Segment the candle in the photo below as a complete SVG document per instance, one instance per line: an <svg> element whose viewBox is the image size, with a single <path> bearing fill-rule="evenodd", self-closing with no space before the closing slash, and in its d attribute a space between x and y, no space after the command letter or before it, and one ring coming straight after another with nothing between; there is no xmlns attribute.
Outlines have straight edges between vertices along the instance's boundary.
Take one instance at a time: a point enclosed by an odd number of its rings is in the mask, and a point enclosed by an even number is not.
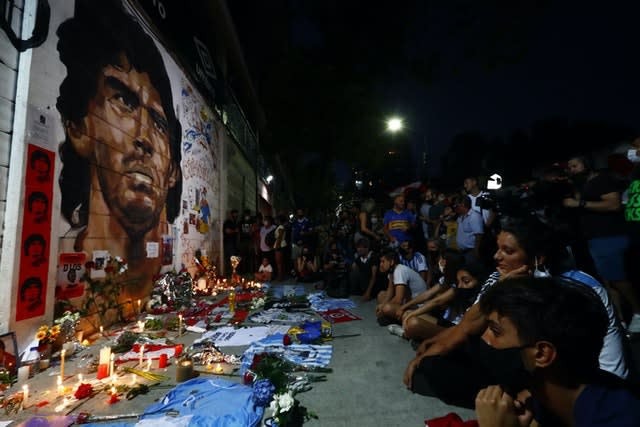
<svg viewBox="0 0 640 427"><path fill-rule="evenodd" d="M100 380L107 377L108 375L109 364L100 364L98 367L98 369L96 377L99 381Z"/></svg>
<svg viewBox="0 0 640 427"><path fill-rule="evenodd" d="M114 367L114 359L115 355L112 353L110 356L110 361L109 374L113 376L115 372Z"/></svg>
<svg viewBox="0 0 640 427"><path fill-rule="evenodd" d="M140 346L139 361L139 366L141 367L143 366L144 348L144 344Z"/></svg>
<svg viewBox="0 0 640 427"><path fill-rule="evenodd" d="M188 380L193 377L193 367L192 362L188 360L184 360L179 363L176 368L176 382L183 382Z"/></svg>
<svg viewBox="0 0 640 427"><path fill-rule="evenodd" d="M18 384L23 384L28 380L30 371L30 367L28 366L23 366L18 369Z"/></svg>
<svg viewBox="0 0 640 427"><path fill-rule="evenodd" d="M60 376L59 375L57 379L58 393L59 395L63 395L64 393L64 388L62 385L62 377Z"/></svg>
<svg viewBox="0 0 640 427"><path fill-rule="evenodd" d="M67 350L63 349L61 351L61 360L60 371L60 375L63 379L64 377L64 371L65 357L66 351Z"/></svg>
<svg viewBox="0 0 640 427"><path fill-rule="evenodd" d="M145 322L143 321L139 321L137 322L138 326L138 331L141 333L145 332L144 331Z"/></svg>
<svg viewBox="0 0 640 427"><path fill-rule="evenodd" d="M138 313L141 313L141 299L138 299L137 301Z"/></svg>
<svg viewBox="0 0 640 427"><path fill-rule="evenodd" d="M91 344L90 343L88 339L84 339L81 344L83 345L81 346L87 347Z"/></svg>
<svg viewBox="0 0 640 427"><path fill-rule="evenodd" d="M145 369L145 371L150 371L152 364L152 360L150 356L147 360L147 365Z"/></svg>
<svg viewBox="0 0 640 427"><path fill-rule="evenodd" d="M23 408L25 408L28 406L29 390L29 386L25 384L25 385L22 386L23 396Z"/></svg>
<svg viewBox="0 0 640 427"><path fill-rule="evenodd" d="M66 406L68 406L70 401L69 400L69 399L65 397L63 400L64 401L53 410L56 412L62 412Z"/></svg>
<svg viewBox="0 0 640 427"><path fill-rule="evenodd" d="M183 318L182 314L179 314L178 319L179 317L178 333L179 338L182 334L182 322Z"/></svg>
<svg viewBox="0 0 640 427"><path fill-rule="evenodd" d="M100 351L99 364L108 364L110 360L111 352L111 348L109 347L103 347Z"/></svg>
<svg viewBox="0 0 640 427"><path fill-rule="evenodd" d="M83 375L81 374L82 373L78 374L78 384L82 384L83 379Z"/></svg>
<svg viewBox="0 0 640 427"><path fill-rule="evenodd" d="M217 363L215 367L214 372L219 374L225 372L220 363Z"/></svg>
<svg viewBox="0 0 640 427"><path fill-rule="evenodd" d="M100 333L102 335L104 335L104 329L102 325L99 327Z"/></svg>
<svg viewBox="0 0 640 427"><path fill-rule="evenodd" d="M164 354L160 354L159 359L159 368L166 368L167 366L168 357L166 353L162 353Z"/></svg>

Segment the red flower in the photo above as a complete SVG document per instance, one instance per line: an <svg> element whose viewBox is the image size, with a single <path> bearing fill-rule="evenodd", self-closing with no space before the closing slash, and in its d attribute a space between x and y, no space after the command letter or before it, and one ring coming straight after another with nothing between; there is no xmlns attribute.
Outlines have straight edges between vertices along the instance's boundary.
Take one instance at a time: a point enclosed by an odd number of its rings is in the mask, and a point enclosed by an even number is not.
<svg viewBox="0 0 640 427"><path fill-rule="evenodd" d="M291 337L287 334L286 333L283 337L283 344L286 346L288 346L292 344L292 342Z"/></svg>
<svg viewBox="0 0 640 427"><path fill-rule="evenodd" d="M243 383L246 385L251 385L254 381L256 377L256 374L250 371L246 371L243 377Z"/></svg>
<svg viewBox="0 0 640 427"><path fill-rule="evenodd" d="M259 364L268 354L266 353L258 353L253 356L253 359L250 369L256 369Z"/></svg>
<svg viewBox="0 0 640 427"><path fill-rule="evenodd" d="M106 266L104 269L105 273L112 273L114 270L113 266Z"/></svg>
<svg viewBox="0 0 640 427"><path fill-rule="evenodd" d="M82 383L78 388L74 394L74 397L79 400L83 399L90 396L93 392L92 385L90 384L86 384Z"/></svg>

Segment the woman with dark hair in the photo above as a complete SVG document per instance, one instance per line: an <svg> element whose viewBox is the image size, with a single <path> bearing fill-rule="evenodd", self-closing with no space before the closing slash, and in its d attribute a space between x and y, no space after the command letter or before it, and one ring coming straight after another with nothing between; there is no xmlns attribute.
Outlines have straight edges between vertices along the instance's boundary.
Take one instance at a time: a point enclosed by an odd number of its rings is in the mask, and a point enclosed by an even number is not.
<svg viewBox="0 0 640 427"><path fill-rule="evenodd" d="M501 365L498 360L492 360L491 352L479 337L487 328L487 317L480 311L478 302L481 296L499 281L509 277L523 276L550 277L549 269L560 274L558 279L590 287L598 293L609 314L609 328L601 354L600 364L603 369L625 378L627 371L622 343L622 332L606 292L595 279L583 272L563 269L565 257L560 247L554 243L553 237L546 226L533 219L529 221L513 221L504 225L497 237L496 270L484 284L475 303L466 311L459 324L444 330L434 337L422 342L415 357L409 364L405 372L404 382L413 391L422 394L436 396L445 401L464 406L472 406L477 392L486 386L499 383Z"/></svg>

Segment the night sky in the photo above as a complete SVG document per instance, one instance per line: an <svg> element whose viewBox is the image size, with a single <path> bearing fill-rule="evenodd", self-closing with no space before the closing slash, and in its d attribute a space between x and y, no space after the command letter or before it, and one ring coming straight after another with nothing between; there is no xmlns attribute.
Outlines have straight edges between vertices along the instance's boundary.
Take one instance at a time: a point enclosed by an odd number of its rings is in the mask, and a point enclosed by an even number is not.
<svg viewBox="0 0 640 427"><path fill-rule="evenodd" d="M403 63L388 65L387 58L364 55L362 61L373 67L372 58L386 65L386 72L375 86L379 110L404 117L407 127L406 133L416 149L428 140L434 165L440 165L438 160L453 137L461 132L476 131L491 137L505 137L516 129L528 130L535 121L561 115L571 120L596 120L638 129L636 120L640 95L640 54L637 22L640 8L636 2L622 2L624 6L616 8L612 2L510 2L490 1L493 8L476 9L481 25L490 26L493 21L509 22L511 12L523 10L513 33L520 53L514 61L498 61L490 70L484 61L465 58L465 38L473 38L473 31L457 39L449 34L460 13L468 2L458 0L450 2L415 2L416 9L407 23L407 33L400 48L411 59L429 55L435 49L445 54L444 64L428 79L423 79ZM296 5L304 2L283 2L293 11L286 30L295 43L323 44L323 35L313 26L314 17L302 15ZM260 67L260 61L269 56L263 44L257 56L251 35L242 32L251 31L245 8L252 3L244 2L232 6L232 12L248 57L249 63ZM525 6L502 15L502 4ZM384 12L393 20L393 6L387 3ZM497 44L509 39L511 35L508 30L501 34ZM358 23L354 37L362 37L362 23ZM380 22L374 22L369 31L381 31ZM351 53L356 56L362 53L355 50Z"/></svg>

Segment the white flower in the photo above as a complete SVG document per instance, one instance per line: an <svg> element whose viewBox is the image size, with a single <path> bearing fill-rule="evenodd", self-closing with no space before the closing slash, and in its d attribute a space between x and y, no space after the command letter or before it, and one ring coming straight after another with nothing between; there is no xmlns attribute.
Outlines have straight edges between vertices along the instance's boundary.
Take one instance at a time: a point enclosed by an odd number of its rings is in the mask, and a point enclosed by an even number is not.
<svg viewBox="0 0 640 427"><path fill-rule="evenodd" d="M294 400L293 396L290 391L286 393L281 395L279 395L278 404L280 407L282 412L286 412L290 410L293 406L294 404Z"/></svg>
<svg viewBox="0 0 640 427"><path fill-rule="evenodd" d="M274 395L271 402L270 403L269 409L273 414L277 414L278 412L278 395Z"/></svg>

